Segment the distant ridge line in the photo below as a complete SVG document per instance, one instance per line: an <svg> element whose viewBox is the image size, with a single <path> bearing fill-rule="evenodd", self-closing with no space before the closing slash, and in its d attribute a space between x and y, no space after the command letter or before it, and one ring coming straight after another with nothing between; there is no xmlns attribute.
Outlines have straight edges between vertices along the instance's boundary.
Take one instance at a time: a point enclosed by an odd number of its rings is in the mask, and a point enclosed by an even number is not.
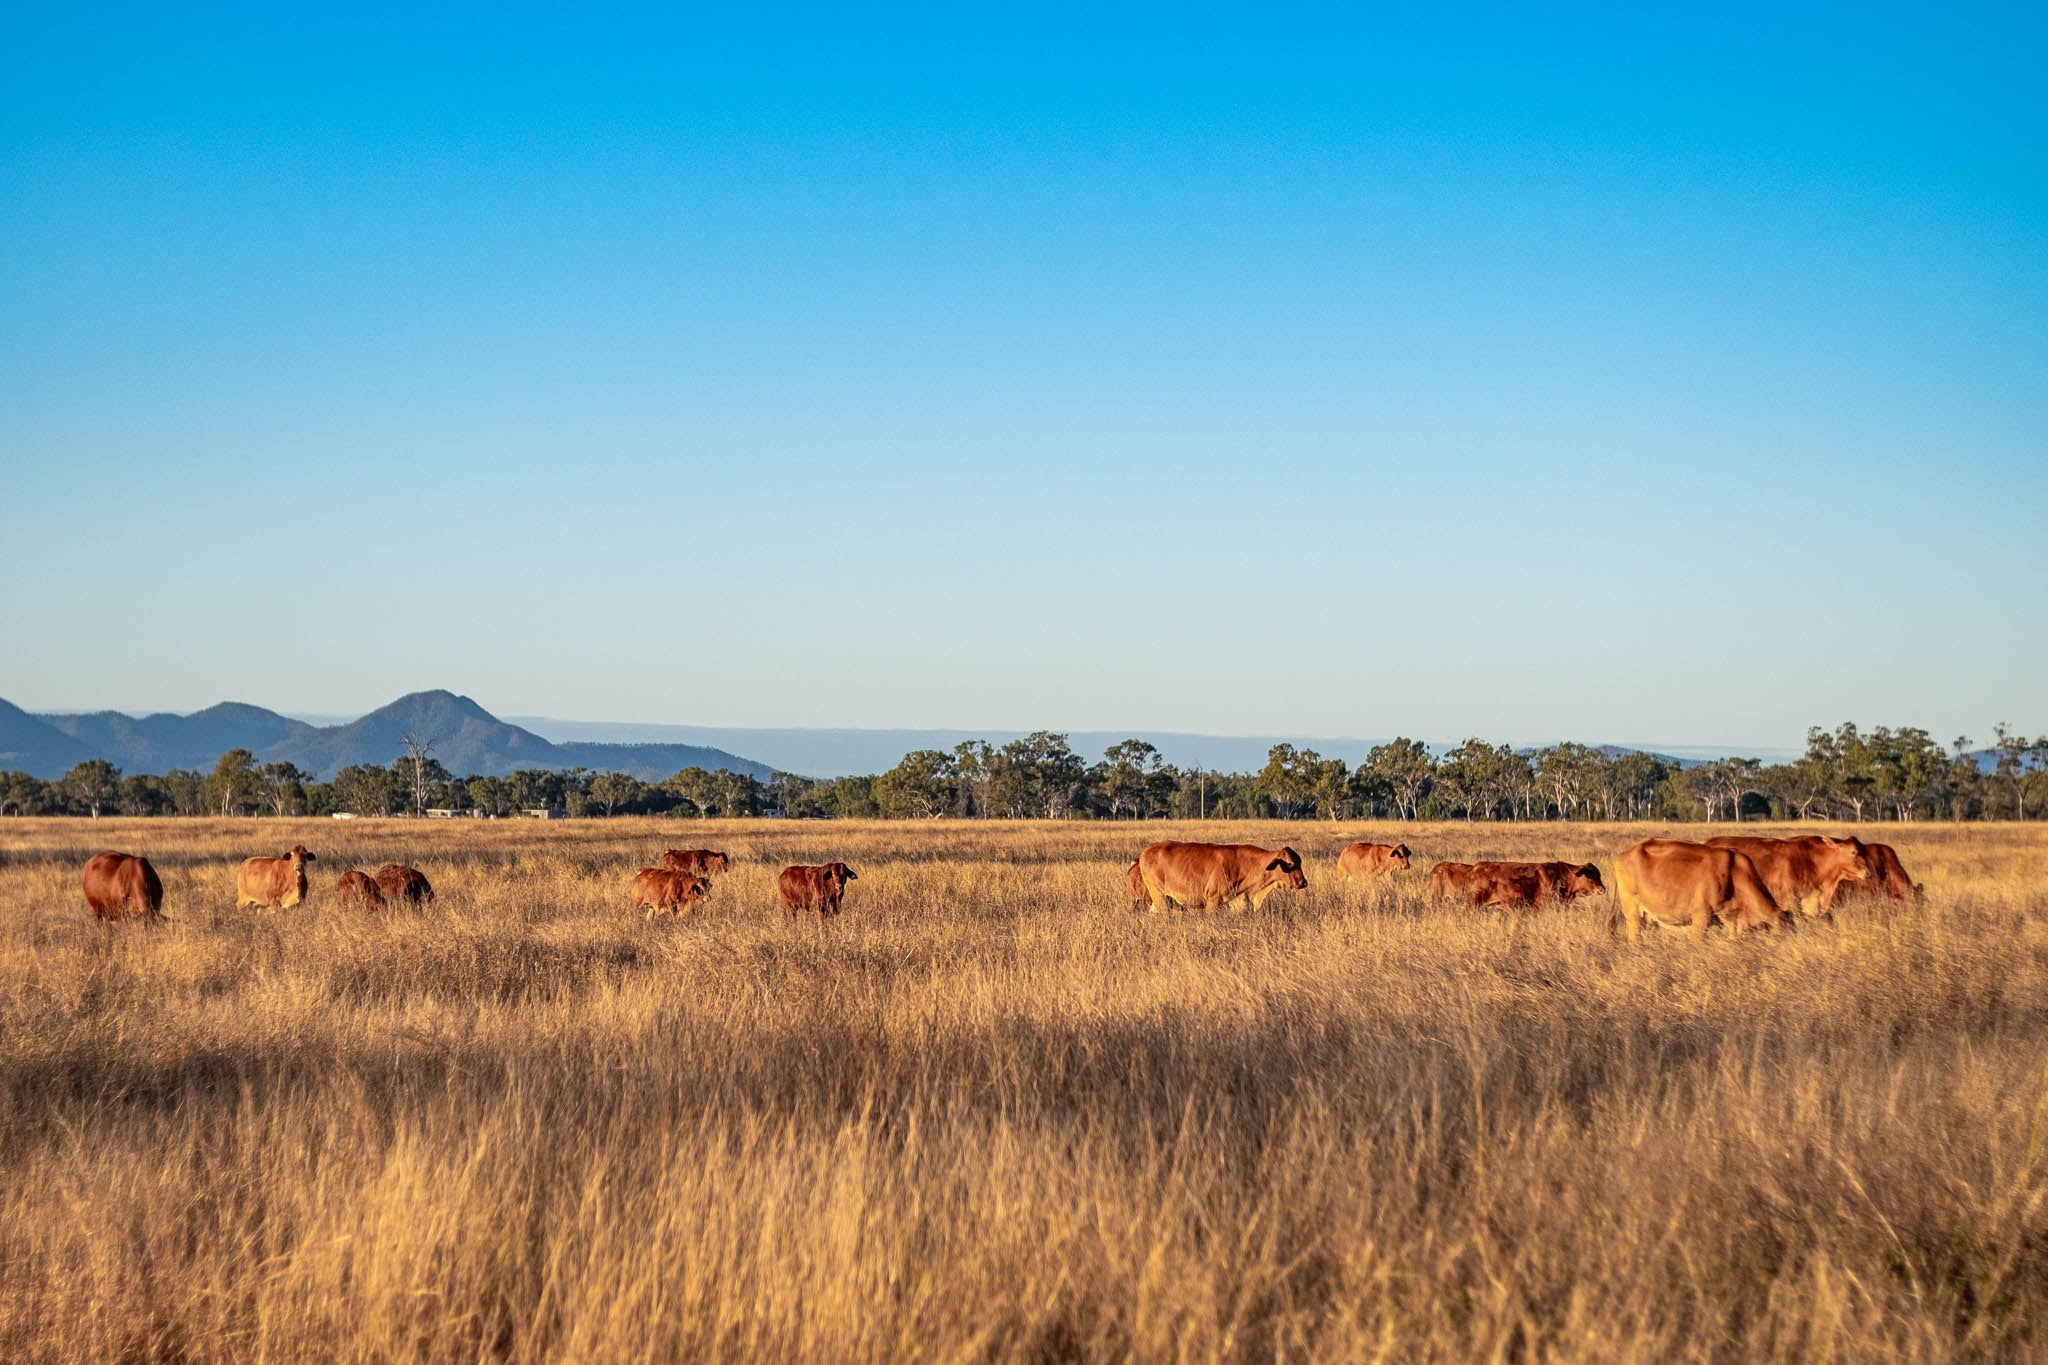
<svg viewBox="0 0 2048 1365"><path fill-rule="evenodd" d="M138 717L115 711L33 714L0 699L0 770L16 769L53 781L78 763L99 757L130 773L161 773L176 769L210 770L223 752L247 748L260 763L289 762L323 780L352 765L388 766L401 755L408 732L433 741L432 757L455 775L503 776L522 768L556 770L578 767L624 772L647 781L660 781L685 768L724 769L763 780L773 775L771 767L713 746L670 743L555 742L496 717L470 698L440 689L409 694L349 722L321 727L246 703L224 702L188 715L160 712Z"/></svg>

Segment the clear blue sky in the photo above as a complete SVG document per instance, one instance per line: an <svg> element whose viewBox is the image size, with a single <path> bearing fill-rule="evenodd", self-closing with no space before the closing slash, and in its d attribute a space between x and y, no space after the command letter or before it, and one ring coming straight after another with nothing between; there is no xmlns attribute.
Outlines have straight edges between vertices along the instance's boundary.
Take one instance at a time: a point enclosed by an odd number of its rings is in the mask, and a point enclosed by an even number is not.
<svg viewBox="0 0 2048 1365"><path fill-rule="evenodd" d="M295 711L356 712L418 687L452 687L501 712L710 724L1027 727L1797 744L1809 722L1924 724L1941 737L2048 722L2048 20L2042 7L1468 11L1002 10L545 13L503 6L361 11L30 8L12 17L0 67L0 695L34 708L195 707L228 697Z"/></svg>

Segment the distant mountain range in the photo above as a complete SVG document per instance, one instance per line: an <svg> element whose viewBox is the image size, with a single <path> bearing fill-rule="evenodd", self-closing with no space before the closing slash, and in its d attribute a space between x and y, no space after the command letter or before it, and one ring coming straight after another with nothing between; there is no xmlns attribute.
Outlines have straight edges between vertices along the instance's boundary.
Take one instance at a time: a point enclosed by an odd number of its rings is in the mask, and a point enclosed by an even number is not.
<svg viewBox="0 0 2048 1365"><path fill-rule="evenodd" d="M177 768L210 771L222 753L234 748L249 748L260 763L288 761L324 779L355 764L389 765L404 752L403 737L409 733L432 742L431 755L453 774L500 776L522 768L561 769L576 767L624 772L651 782L686 768L724 769L766 779L772 768L715 747L677 743L555 742L497 718L469 698L441 690L411 694L347 723L321 727L248 704L225 703L188 715L161 713L137 717L118 712L34 715L0 700L0 770L21 770L43 779L54 779L79 762L102 757L129 773L161 773Z"/></svg>

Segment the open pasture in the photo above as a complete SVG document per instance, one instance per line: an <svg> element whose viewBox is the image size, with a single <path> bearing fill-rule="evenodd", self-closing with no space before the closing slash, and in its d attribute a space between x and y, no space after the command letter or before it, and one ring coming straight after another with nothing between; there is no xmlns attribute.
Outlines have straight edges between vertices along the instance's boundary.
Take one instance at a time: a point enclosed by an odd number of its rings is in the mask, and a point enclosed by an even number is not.
<svg viewBox="0 0 2048 1365"><path fill-rule="evenodd" d="M1700 838L1730 826L727 822L0 821L0 1359L736 1360L2039 1358L2048 1336L2048 831L2036 826L1868 826L1927 888L1920 905L1867 902L1780 936L1610 935L1608 897L1514 917L1437 908L1422 893L1433 860L1562 857L1600 863L1649 832ZM1307 857L1308 891L1276 894L1262 913L1133 914L1123 870L1145 841L1166 837L1289 843ZM99 926L86 919L78 869L103 847L147 855L162 876L171 924ZM670 846L730 851L703 912L650 921L628 906L628 880ZM316 852L308 905L236 911L234 864L298 843ZM428 911L342 912L332 891L341 872L401 860L426 872L438 896ZM858 869L838 920L789 925L774 889L782 865L836 859ZM1355 838L1405 839L1416 865L1383 887L1341 886L1334 855Z"/></svg>

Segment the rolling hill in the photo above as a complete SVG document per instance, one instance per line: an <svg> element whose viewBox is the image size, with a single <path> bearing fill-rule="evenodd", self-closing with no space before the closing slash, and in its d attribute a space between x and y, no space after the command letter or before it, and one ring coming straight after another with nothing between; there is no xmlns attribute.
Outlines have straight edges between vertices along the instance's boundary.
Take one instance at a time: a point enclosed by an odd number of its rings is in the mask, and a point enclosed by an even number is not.
<svg viewBox="0 0 2048 1365"><path fill-rule="evenodd" d="M324 779L355 764L388 765L404 752L403 736L413 734L432 743L431 756L454 774L500 776L521 769L585 768L623 772L654 782L687 767L730 770L763 779L771 775L770 767L710 746L670 743L555 743L499 719L468 697L438 690L411 694L345 724L318 727L250 704L225 703L188 715L161 713L138 718L115 712L33 715L0 700L0 770L18 769L49 780L88 758L105 758L127 772L163 772L177 767L206 771L230 748L248 748L259 762L289 762Z"/></svg>

